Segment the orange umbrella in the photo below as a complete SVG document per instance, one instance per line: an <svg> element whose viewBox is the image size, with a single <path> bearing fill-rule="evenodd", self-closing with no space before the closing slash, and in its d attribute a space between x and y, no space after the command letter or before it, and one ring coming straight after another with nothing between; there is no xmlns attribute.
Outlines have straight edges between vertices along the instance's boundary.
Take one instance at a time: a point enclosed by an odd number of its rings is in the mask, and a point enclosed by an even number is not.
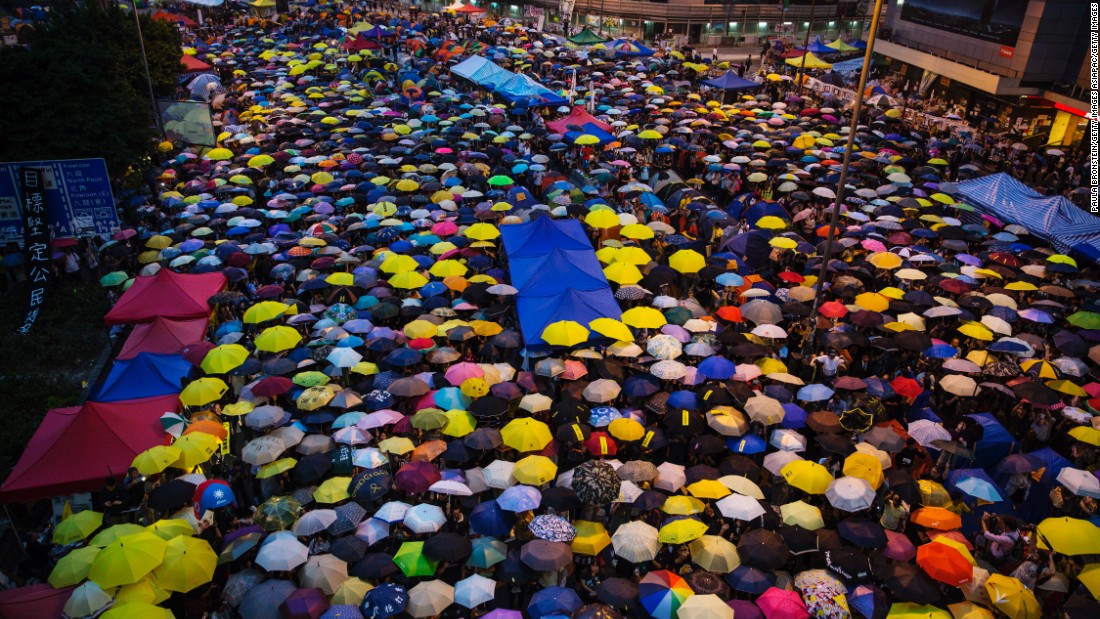
<svg viewBox="0 0 1100 619"><path fill-rule="evenodd" d="M910 519L914 523L929 528L946 531L961 528L961 520L960 516L946 509L939 507L924 507L913 512Z"/></svg>
<svg viewBox="0 0 1100 619"><path fill-rule="evenodd" d="M947 544L932 542L923 545L918 548L916 558L918 565L930 576L936 580L952 586L957 587L970 581L973 576L973 566L959 550Z"/></svg>
<svg viewBox="0 0 1100 619"><path fill-rule="evenodd" d="M220 423L210 420L200 420L192 423L184 430L183 435L199 432L211 435L216 437L220 440L224 441L228 433L224 426Z"/></svg>

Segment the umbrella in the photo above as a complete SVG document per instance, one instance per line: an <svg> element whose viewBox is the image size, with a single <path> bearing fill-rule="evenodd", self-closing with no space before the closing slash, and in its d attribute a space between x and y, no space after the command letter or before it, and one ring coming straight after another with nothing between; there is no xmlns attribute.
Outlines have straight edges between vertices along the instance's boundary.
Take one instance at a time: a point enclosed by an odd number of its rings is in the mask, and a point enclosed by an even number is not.
<svg viewBox="0 0 1100 619"><path fill-rule="evenodd" d="M149 532L142 532L123 536L110 543L96 555L88 574L89 578L102 586L111 587L136 583L161 564L167 549L167 542Z"/></svg>
<svg viewBox="0 0 1100 619"><path fill-rule="evenodd" d="M496 581L478 574L474 575L459 581L454 585L453 596L454 603L464 607L472 609L495 599Z"/></svg>
<svg viewBox="0 0 1100 619"><path fill-rule="evenodd" d="M643 522L633 521L620 526L611 537L611 541L615 554L624 559L633 563L642 563L650 561L655 557L660 546L658 539L659 533L657 529Z"/></svg>
<svg viewBox="0 0 1100 619"><path fill-rule="evenodd" d="M678 611L687 599L695 594L683 578L676 574L665 570L659 570L648 573L639 583L639 598L642 605L650 615L657 619L672 619L678 616Z"/></svg>
<svg viewBox="0 0 1100 619"><path fill-rule="evenodd" d="M455 587L437 579L420 583L408 590L409 599L405 610L411 617L430 617L438 615L447 607L455 601Z"/></svg>

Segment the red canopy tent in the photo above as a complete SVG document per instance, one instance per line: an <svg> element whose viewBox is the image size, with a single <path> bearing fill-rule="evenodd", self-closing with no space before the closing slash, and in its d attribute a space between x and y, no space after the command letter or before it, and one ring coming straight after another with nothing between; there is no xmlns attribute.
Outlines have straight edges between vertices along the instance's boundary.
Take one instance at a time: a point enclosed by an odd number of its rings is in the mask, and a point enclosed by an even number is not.
<svg viewBox="0 0 1100 619"><path fill-rule="evenodd" d="M374 50L381 49L384 47L375 40L365 38L357 35L356 37L347 39L344 44L345 49L353 51L366 50Z"/></svg>
<svg viewBox="0 0 1100 619"><path fill-rule="evenodd" d="M186 27L195 27L198 25L196 21L184 15L159 10L152 15L152 18L164 21L181 24Z"/></svg>
<svg viewBox="0 0 1100 619"><path fill-rule="evenodd" d="M481 13L486 11L486 9L471 5L468 4L454 10L457 13L465 13L469 14L476 13Z"/></svg>
<svg viewBox="0 0 1100 619"><path fill-rule="evenodd" d="M186 54L181 57L180 62L185 68L181 73L195 73L213 71L213 66L193 56L187 55Z"/></svg>
<svg viewBox="0 0 1100 619"><path fill-rule="evenodd" d="M0 619L22 619L30 617L60 617L64 607L75 587L65 587L58 590L47 584L43 583L11 589L0 590Z"/></svg>
<svg viewBox="0 0 1100 619"><path fill-rule="evenodd" d="M0 502L22 502L77 492L93 491L102 486L106 477L124 475L137 454L153 446L166 443L160 417L166 412L177 412L181 406L177 394L157 397L106 403L86 402L83 406L54 409L48 412L28 444L12 472L0 487Z"/></svg>
<svg viewBox="0 0 1100 619"><path fill-rule="evenodd" d="M181 274L165 269L155 275L138 277L104 318L107 325L150 322L158 317L177 319L189 319L207 317L211 311L207 300L226 286L226 278L222 273Z"/></svg>
<svg viewBox="0 0 1100 619"><path fill-rule="evenodd" d="M118 360L131 359L140 353L167 354L179 354L183 348L204 339L208 323L207 317L185 320L175 320L157 317L153 321L135 326L117 356Z"/></svg>
<svg viewBox="0 0 1100 619"><path fill-rule="evenodd" d="M611 125L596 118L590 114L581 106L574 106L569 115L556 121L547 122L546 125L552 132L565 135L569 130L567 127L571 125L578 127L582 127L586 124L591 123L603 130L610 133L613 129Z"/></svg>

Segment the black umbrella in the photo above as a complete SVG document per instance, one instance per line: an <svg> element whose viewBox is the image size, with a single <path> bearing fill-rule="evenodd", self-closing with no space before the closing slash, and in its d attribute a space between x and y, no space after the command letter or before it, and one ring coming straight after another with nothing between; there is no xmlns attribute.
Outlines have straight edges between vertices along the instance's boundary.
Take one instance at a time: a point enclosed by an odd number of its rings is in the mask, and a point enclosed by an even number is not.
<svg viewBox="0 0 1100 619"><path fill-rule="evenodd" d="M512 582L525 583L534 581L538 574L525 564L520 557L520 549L516 548L511 548L507 553L506 558L495 566L494 574L494 578L501 582Z"/></svg>
<svg viewBox="0 0 1100 619"><path fill-rule="evenodd" d="M1062 395L1043 384L1034 382L1024 382L1012 386L1013 392L1021 399L1027 400L1033 404L1040 406L1051 406L1061 402Z"/></svg>
<svg viewBox="0 0 1100 619"><path fill-rule="evenodd" d="M543 491L542 495L541 506L553 509L558 512L572 511L580 508L582 504L573 488L560 486L555 486Z"/></svg>
<svg viewBox="0 0 1100 619"><path fill-rule="evenodd" d="M326 453L306 455L298 461L291 473L291 478L294 483L300 486L307 486L314 485L320 482L331 469L333 465L331 456Z"/></svg>
<svg viewBox="0 0 1100 619"><path fill-rule="evenodd" d="M829 550L822 553L826 567L843 578L846 584L850 585L870 578L872 572L869 558L858 550L850 548L844 548L835 550Z"/></svg>
<svg viewBox="0 0 1100 619"><path fill-rule="evenodd" d="M348 570L349 574L362 579L373 580L386 578L398 572L400 568L394 563L391 555L384 553L369 553L361 559L350 566Z"/></svg>
<svg viewBox="0 0 1100 619"><path fill-rule="evenodd" d="M759 595L776 584L776 577L772 572L742 564L725 576L725 580L734 590L755 595Z"/></svg>
<svg viewBox="0 0 1100 619"><path fill-rule="evenodd" d="M336 539L331 543L329 552L338 558L348 563L354 563L362 559L365 555L368 549L368 543L354 536L344 536Z"/></svg>
<svg viewBox="0 0 1100 619"><path fill-rule="evenodd" d="M939 584L913 564L905 563L893 563L884 568L885 572L884 585L900 600L926 604L933 604L939 601L942 596Z"/></svg>
<svg viewBox="0 0 1100 619"><path fill-rule="evenodd" d="M195 485L181 480L175 479L154 489L149 495L147 505L155 511L175 511L192 501L195 491Z"/></svg>
<svg viewBox="0 0 1100 619"><path fill-rule="evenodd" d="M709 571L699 569L695 569L690 572L684 577L688 584L695 593L699 595L713 594L725 599L730 598L730 587L721 577L714 573Z"/></svg>
<svg viewBox="0 0 1100 619"><path fill-rule="evenodd" d="M535 571L556 571L572 561L573 555L570 545L563 542L558 542L541 539L536 539L526 543L522 548L520 555L521 561Z"/></svg>
<svg viewBox="0 0 1100 619"><path fill-rule="evenodd" d="M423 554L431 559L442 562L457 562L466 559L472 551L471 543L465 536L445 532L434 535L426 540L423 547Z"/></svg>
<svg viewBox="0 0 1100 619"><path fill-rule="evenodd" d="M473 449L484 451L495 449L499 447L503 444L499 430L492 428L478 428L463 438L464 445Z"/></svg>
<svg viewBox="0 0 1100 619"><path fill-rule="evenodd" d="M621 481L615 469L607 462L591 460L583 463L574 469L574 474L571 486L581 502L591 505L603 505L611 503L618 497L621 485Z"/></svg>
<svg viewBox="0 0 1100 619"><path fill-rule="evenodd" d="M882 548L886 546L888 539L882 526L878 523L866 518L850 517L838 523L837 528L840 537L856 546L866 548Z"/></svg>
<svg viewBox="0 0 1100 619"><path fill-rule="evenodd" d="M764 529L753 529L742 536L737 546L739 555L744 565L767 570L779 569L786 562L789 555L789 550L783 539L775 532Z"/></svg>
<svg viewBox="0 0 1100 619"><path fill-rule="evenodd" d="M795 555L818 551L818 538L814 531L811 531L802 527L793 525L782 525L778 527L778 532L786 543L790 552Z"/></svg>
<svg viewBox="0 0 1100 619"><path fill-rule="evenodd" d="M596 591L597 598L601 601L616 607L625 607L635 603L638 599L639 589L638 584L633 581L623 578L614 577L603 581L597 586Z"/></svg>

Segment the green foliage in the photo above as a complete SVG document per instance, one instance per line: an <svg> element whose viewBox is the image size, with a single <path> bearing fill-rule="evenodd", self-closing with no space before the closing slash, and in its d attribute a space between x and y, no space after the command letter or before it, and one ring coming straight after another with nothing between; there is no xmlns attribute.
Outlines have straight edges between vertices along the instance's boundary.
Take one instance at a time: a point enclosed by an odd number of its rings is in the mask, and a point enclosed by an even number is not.
<svg viewBox="0 0 1100 619"><path fill-rule="evenodd" d="M141 18L141 26L154 92L158 98L175 98L177 78L183 68L180 62L182 42L178 28L170 22L152 19L145 14Z"/></svg>
<svg viewBox="0 0 1100 619"><path fill-rule="evenodd" d="M119 176L131 168L147 165L155 133L153 114L133 17L114 6L104 10L92 3L57 8L48 22L40 28L31 47L0 48L0 108L5 112L0 117L0 161L104 157L112 174ZM155 88L171 95L180 52L178 35L171 26L146 19L144 25Z"/></svg>
<svg viewBox="0 0 1100 619"><path fill-rule="evenodd" d="M0 433L0 478L3 478L22 452L48 409L78 405L84 382L96 378L89 375L107 342L107 331L102 322L102 317L109 308L105 293L97 284L75 288L59 287L52 290L31 333L27 335L15 334L11 327L19 323L26 309L24 290L7 295L8 302L0 304L0 368L0 398L4 431Z"/></svg>

